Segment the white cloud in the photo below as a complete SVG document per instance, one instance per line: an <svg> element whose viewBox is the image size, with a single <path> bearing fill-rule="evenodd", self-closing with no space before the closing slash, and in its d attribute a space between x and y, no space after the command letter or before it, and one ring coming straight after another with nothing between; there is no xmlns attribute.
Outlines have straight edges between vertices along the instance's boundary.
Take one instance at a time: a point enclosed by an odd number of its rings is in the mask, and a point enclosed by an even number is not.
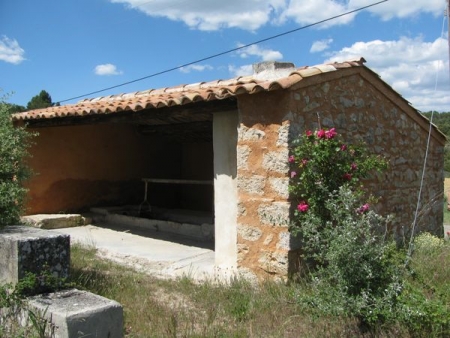
<svg viewBox="0 0 450 338"><path fill-rule="evenodd" d="M284 58L281 52L270 49L264 49L257 45L253 45L239 50L238 49L237 53L240 57L244 59L257 57L255 63L259 61L275 61ZM232 77L245 76L253 74L253 68L252 64L248 64L240 66L230 65L229 64L228 69ZM242 44L238 44L238 47L242 47Z"/></svg>
<svg viewBox="0 0 450 338"><path fill-rule="evenodd" d="M342 3L337 1L329 0L291 0L280 16L279 20L282 22L288 19L292 20L301 25L305 25L312 24L344 13L349 11L348 5ZM324 28L336 25L346 24L352 21L356 14L350 14L321 24L316 27Z"/></svg>
<svg viewBox="0 0 450 338"><path fill-rule="evenodd" d="M262 61L272 61L279 60L283 58L283 56L281 52L270 49L264 49L257 45L252 45L250 46L242 49L237 52L240 57L243 58L247 58L253 56L259 57ZM242 44L238 44L238 47L242 47L244 45Z"/></svg>
<svg viewBox="0 0 450 338"><path fill-rule="evenodd" d="M400 18L411 17L423 12L430 13L436 16L439 15L443 15L443 11L445 8L445 0L413 0L415 1L407 0L391 0L367 9L371 12L379 16L384 20L388 20L394 18ZM348 8L354 9L368 5L374 2L373 0L349 0Z"/></svg>
<svg viewBox="0 0 450 338"><path fill-rule="evenodd" d="M202 65L194 64L184 67L180 68L179 70L184 73L189 73L192 71L197 71L201 72L207 70L213 70L213 67L209 65Z"/></svg>
<svg viewBox="0 0 450 338"><path fill-rule="evenodd" d="M363 7L374 3L374 0L244 0L230 0L224 1L202 0L155 0L151 1L139 0L109 0L113 3L119 3L126 4L128 8L138 10L151 17L164 17L170 20L183 22L191 28L207 31L229 28L238 28L253 31L269 23L278 24L290 20L302 25L307 25ZM391 0L366 9L385 20L396 18L411 17L423 12L441 15L445 7L445 0ZM343 16L319 25L318 28L323 28L351 23L359 12Z"/></svg>
<svg viewBox="0 0 450 338"><path fill-rule="evenodd" d="M276 12L284 6L285 0L248 0L244 1L238 0L217 1L209 0L156 0L143 2L142 0L109 0L114 3L122 3L127 4L129 8L135 9L141 11L150 16L157 17L165 17L171 20L183 22L191 28L207 31L236 27L251 31L259 28L270 20Z"/></svg>
<svg viewBox="0 0 450 338"><path fill-rule="evenodd" d="M312 45L310 49L310 52L313 53L320 52L325 50L329 48L331 43L333 42L333 39L329 38L331 39L319 40L321 41L315 41Z"/></svg>
<svg viewBox="0 0 450 338"><path fill-rule="evenodd" d="M325 62L343 61L358 58L362 56L367 59L367 66L380 75L382 79L390 85L416 108L423 111L434 110L447 110L450 105L450 95L448 95L449 78L448 47L447 40L439 38L431 42L426 42L420 37L413 39L404 37L398 40L392 41L375 40L366 42L358 42L349 47L330 53L329 58Z"/></svg>
<svg viewBox="0 0 450 338"><path fill-rule="evenodd" d="M18 64L25 60L24 55L25 51L19 46L19 44L16 39L11 39L3 35L0 40L0 60L10 63L14 64Z"/></svg>
<svg viewBox="0 0 450 338"><path fill-rule="evenodd" d="M240 76L244 76L253 74L253 70L252 65L245 65L238 67L237 67L233 65L229 65L228 67L228 71L232 74L232 76L236 77Z"/></svg>
<svg viewBox="0 0 450 338"><path fill-rule="evenodd" d="M94 72L97 75L103 76L106 75L119 75L123 73L122 71L118 71L116 66L108 63L109 64L104 64L98 65L95 67Z"/></svg>

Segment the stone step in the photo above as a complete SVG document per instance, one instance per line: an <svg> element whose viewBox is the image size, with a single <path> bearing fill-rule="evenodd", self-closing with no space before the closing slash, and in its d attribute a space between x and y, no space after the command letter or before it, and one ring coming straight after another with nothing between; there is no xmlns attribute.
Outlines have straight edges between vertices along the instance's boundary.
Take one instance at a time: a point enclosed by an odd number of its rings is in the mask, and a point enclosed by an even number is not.
<svg viewBox="0 0 450 338"><path fill-rule="evenodd" d="M38 214L34 215L30 215L21 217L21 220L24 224L38 228L45 229L55 229L73 227L90 224L91 220L79 214Z"/></svg>

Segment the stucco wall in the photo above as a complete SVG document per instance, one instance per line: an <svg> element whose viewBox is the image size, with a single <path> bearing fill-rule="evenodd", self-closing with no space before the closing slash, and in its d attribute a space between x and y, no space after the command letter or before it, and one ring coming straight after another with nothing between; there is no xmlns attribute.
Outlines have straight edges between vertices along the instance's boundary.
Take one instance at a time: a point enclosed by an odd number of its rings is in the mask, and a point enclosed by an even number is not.
<svg viewBox="0 0 450 338"><path fill-rule="evenodd" d="M287 160L289 152L289 143L292 138L308 129L315 130L318 126L318 113L323 127L335 127L348 143L363 140L374 153L385 156L391 166L388 171L366 182L369 191L380 198L380 203L375 207L382 215L393 214L392 231L408 240L415 211L427 139L427 127L422 127L405 111L413 111L405 104L396 105L383 94L387 87L375 87L366 79L357 74L339 79L334 79L284 92L273 92L242 97L239 102L240 120L238 147L238 196L239 202L238 225L238 263L241 269L249 269L258 274L285 275L296 266L295 253L299 248L298 243L290 238L287 226L289 221L288 170ZM443 152L442 137L431 137L423 194L423 200L417 229L442 235L443 167Z"/></svg>
<svg viewBox="0 0 450 338"><path fill-rule="evenodd" d="M140 179L146 177L179 178L181 167L181 147L176 144L146 136L140 136L131 125L100 124L42 128L36 128L39 135L30 151L33 157L29 161L36 175L27 183L30 190L27 208L27 214L69 212L95 205L109 205L129 203L141 203L144 195L144 186ZM154 186L149 197L151 201L159 203L173 199L173 192L166 187Z"/></svg>

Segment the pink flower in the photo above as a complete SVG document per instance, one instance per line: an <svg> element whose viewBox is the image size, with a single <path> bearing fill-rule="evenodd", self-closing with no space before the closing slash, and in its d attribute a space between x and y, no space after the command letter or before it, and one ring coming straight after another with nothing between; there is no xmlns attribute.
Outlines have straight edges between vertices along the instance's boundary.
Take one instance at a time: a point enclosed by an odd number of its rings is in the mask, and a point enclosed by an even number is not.
<svg viewBox="0 0 450 338"><path fill-rule="evenodd" d="M298 174L294 171L292 171L290 175L291 178L293 178Z"/></svg>
<svg viewBox="0 0 450 338"><path fill-rule="evenodd" d="M298 204L297 209L298 211L303 212L307 212L309 208L309 205L304 201L302 201Z"/></svg>
<svg viewBox="0 0 450 338"><path fill-rule="evenodd" d="M312 131L311 130L307 130L306 132L306 136L309 137L313 135Z"/></svg>
<svg viewBox="0 0 450 338"><path fill-rule="evenodd" d="M342 144L340 150L343 151L347 150L347 145L346 144Z"/></svg>
<svg viewBox="0 0 450 338"><path fill-rule="evenodd" d="M295 158L292 154L290 157L289 155L288 162L291 163L295 162Z"/></svg>
<svg viewBox="0 0 450 338"><path fill-rule="evenodd" d="M326 131L325 132L325 138L330 139L335 138L333 137L337 135L337 131L336 133L335 128L332 128Z"/></svg>
<svg viewBox="0 0 450 338"><path fill-rule="evenodd" d="M356 170L357 168L357 164L356 163L352 163L351 166L350 165L352 171Z"/></svg>
<svg viewBox="0 0 450 338"><path fill-rule="evenodd" d="M345 173L342 177L346 180L350 181L352 179L352 175L348 173Z"/></svg>
<svg viewBox="0 0 450 338"><path fill-rule="evenodd" d="M324 138L325 136L325 132L322 128L321 130L317 131L317 137L320 138Z"/></svg>
<svg viewBox="0 0 450 338"><path fill-rule="evenodd" d="M367 204L367 203L363 205L359 208L358 208L357 212L359 213L363 213L368 211L370 207L369 204Z"/></svg>
<svg viewBox="0 0 450 338"><path fill-rule="evenodd" d="M301 166L306 166L307 162L308 164L308 159L302 159L301 164L303 165Z"/></svg>

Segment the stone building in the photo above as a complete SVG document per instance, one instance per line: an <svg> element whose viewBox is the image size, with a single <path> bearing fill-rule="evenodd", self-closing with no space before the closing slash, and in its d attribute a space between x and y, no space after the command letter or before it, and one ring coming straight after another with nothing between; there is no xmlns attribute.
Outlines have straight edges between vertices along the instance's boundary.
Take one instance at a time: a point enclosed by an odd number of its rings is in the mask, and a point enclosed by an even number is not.
<svg viewBox="0 0 450 338"><path fill-rule="evenodd" d="M291 237L288 230L291 206L296 204L288 198L289 171L288 161L290 142L300 133L318 127L318 115L324 128L334 127L348 143L363 140L374 153L385 156L390 164L389 170L368 182L367 186L380 200L377 211L394 216L393 230L399 235L408 234L414 217L430 126L430 122L364 64L364 60L297 68L291 63L266 63L255 65L253 75L235 78L83 100L73 105L59 106L16 114L13 118L17 124L26 123L30 130L39 132L30 163L37 175L29 182L28 214L82 211L97 206L140 205L145 194L153 207L196 210L213 215L215 260L218 267L238 267L241 271L261 276L285 276L294 269L299 246ZM432 126L417 229L442 235L443 201L443 167L444 135ZM142 178L148 178L148 194L144 189Z"/></svg>

